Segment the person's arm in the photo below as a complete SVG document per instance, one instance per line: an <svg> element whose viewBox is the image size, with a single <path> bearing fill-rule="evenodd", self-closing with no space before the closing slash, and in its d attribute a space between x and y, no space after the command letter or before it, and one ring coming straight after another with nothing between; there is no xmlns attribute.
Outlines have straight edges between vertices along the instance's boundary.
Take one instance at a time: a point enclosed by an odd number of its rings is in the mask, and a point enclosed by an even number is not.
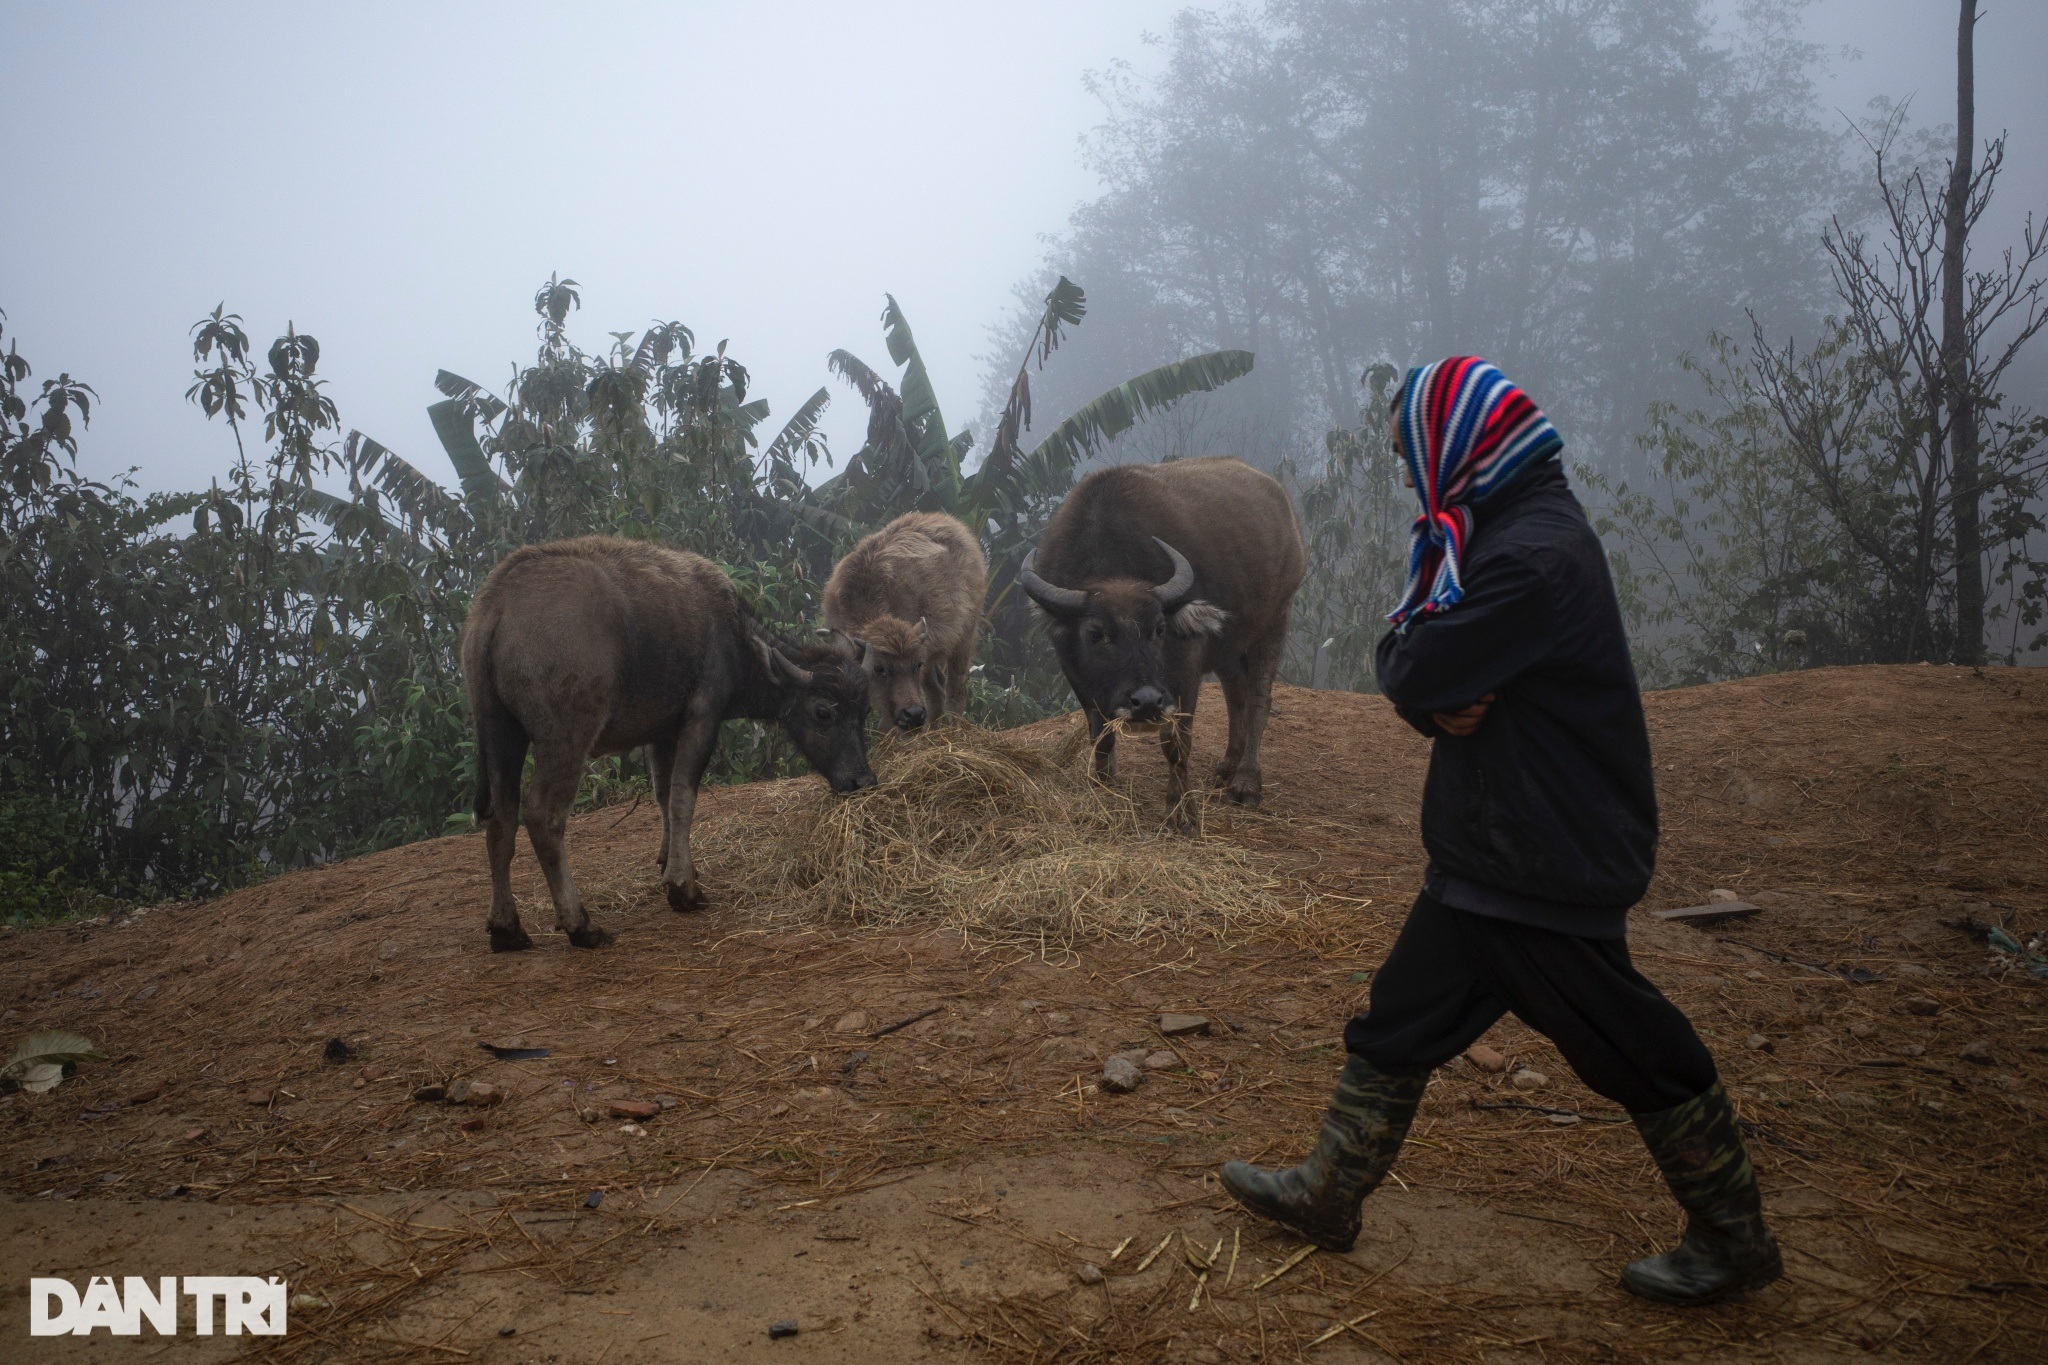
<svg viewBox="0 0 2048 1365"><path fill-rule="evenodd" d="M1395 709L1397 716L1426 738L1434 739L1442 736L1446 732L1438 728L1428 713L1416 711L1396 705ZM1391 632L1389 637L1384 637L1382 643L1384 648L1385 638L1391 638Z"/></svg>
<svg viewBox="0 0 2048 1365"><path fill-rule="evenodd" d="M1446 612L1411 619L1407 629L1389 631L1375 650L1379 686L1407 722L1431 738L1454 732L1435 717L1453 717L1476 706L1548 654L1552 644L1552 626L1545 583L1534 567L1513 559L1493 559L1468 580L1463 600Z"/></svg>

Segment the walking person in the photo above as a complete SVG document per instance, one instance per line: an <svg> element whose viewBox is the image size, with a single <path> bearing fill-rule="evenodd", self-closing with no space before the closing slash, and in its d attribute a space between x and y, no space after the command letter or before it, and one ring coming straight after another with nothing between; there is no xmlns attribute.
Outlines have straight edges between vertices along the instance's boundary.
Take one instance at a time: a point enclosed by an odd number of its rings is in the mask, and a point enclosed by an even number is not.
<svg viewBox="0 0 2048 1365"><path fill-rule="evenodd" d="M1582 1080L1627 1110L1689 1222L1676 1249L1630 1263L1620 1274L1625 1289L1665 1304L1700 1305L1777 1279L1781 1255L1762 1217L1760 1191L1715 1064L1684 1015L1630 964L1624 918L1651 881L1658 824L1647 730L1618 605L1601 545L1568 486L1555 427L1497 368L1475 357L1455 357L1410 371L1393 406L1394 440L1423 508L1414 525L1407 588L1377 649L1377 680L1401 717L1434 742L1423 798L1422 835L1430 860L1415 905L1345 1037L1348 1056L1314 1152L1298 1167L1268 1172L1233 1160L1220 1176L1238 1202L1329 1250L1349 1251L1359 1233L1361 1203L1392 1167L1433 1069L1458 1055L1508 1011L1550 1038Z"/></svg>

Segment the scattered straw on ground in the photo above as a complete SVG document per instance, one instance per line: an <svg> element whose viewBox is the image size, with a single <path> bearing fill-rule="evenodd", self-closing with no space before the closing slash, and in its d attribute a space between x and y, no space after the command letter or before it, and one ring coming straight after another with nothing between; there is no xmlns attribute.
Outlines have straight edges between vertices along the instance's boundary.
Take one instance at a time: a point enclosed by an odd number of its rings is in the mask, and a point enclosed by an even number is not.
<svg viewBox="0 0 2048 1365"><path fill-rule="evenodd" d="M1083 939L1225 938L1297 922L1318 899L1271 857L1233 842L1166 832L1156 802L1140 800L1128 788L1096 782L1088 772L1087 731L1076 722L1059 729L1001 733L958 724L905 740L890 737L873 754L878 786L849 798L831 796L814 784L795 785L764 831L758 823L731 823L703 832L703 853L739 859L741 844L772 918L797 922L837 922L873 928L949 928L984 938L1027 939L1066 946Z"/></svg>

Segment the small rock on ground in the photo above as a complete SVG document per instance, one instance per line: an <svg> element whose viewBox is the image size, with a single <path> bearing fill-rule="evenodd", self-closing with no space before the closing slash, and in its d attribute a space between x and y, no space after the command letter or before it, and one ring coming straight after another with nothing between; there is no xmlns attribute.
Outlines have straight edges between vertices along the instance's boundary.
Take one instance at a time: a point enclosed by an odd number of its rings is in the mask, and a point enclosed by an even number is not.
<svg viewBox="0 0 2048 1365"><path fill-rule="evenodd" d="M1172 1037L1205 1034L1210 1030L1211 1022L1206 1016L1176 1013L1164 1013L1159 1016L1158 1026L1163 1036Z"/></svg>
<svg viewBox="0 0 2048 1365"><path fill-rule="evenodd" d="M852 1011L843 1016L834 1024L834 1030L841 1033L864 1032L868 1026L868 1017L864 1011Z"/></svg>
<svg viewBox="0 0 2048 1365"><path fill-rule="evenodd" d="M1143 1072L1126 1057L1111 1057L1102 1070L1101 1081L1103 1088L1114 1093L1129 1093L1144 1083L1146 1078Z"/></svg>
<svg viewBox="0 0 2048 1365"><path fill-rule="evenodd" d="M1753 1033L1746 1041L1746 1046L1751 1050L1770 1052L1774 1050L1774 1042L1767 1036L1761 1033Z"/></svg>
<svg viewBox="0 0 2048 1365"><path fill-rule="evenodd" d="M1495 1048L1481 1044L1475 1044L1466 1050L1464 1055L1467 1061L1480 1071L1491 1074L1503 1074L1507 1066L1507 1058Z"/></svg>
<svg viewBox="0 0 2048 1365"><path fill-rule="evenodd" d="M771 1339L778 1339L792 1337L798 1334L799 1330L798 1324L795 1319L773 1321L769 1326L768 1333Z"/></svg>
<svg viewBox="0 0 2048 1365"><path fill-rule="evenodd" d="M1145 1054L1140 1064L1147 1070L1160 1070L1173 1069L1181 1065L1181 1060L1177 1054L1171 1051L1162 1049Z"/></svg>
<svg viewBox="0 0 2048 1365"><path fill-rule="evenodd" d="M609 1107L611 1115L621 1118L639 1120L652 1119L661 1112L661 1105L655 1101L633 1100L618 1100L611 1103Z"/></svg>
<svg viewBox="0 0 2048 1365"><path fill-rule="evenodd" d="M1966 1044L1960 1051L1959 1055L1961 1059L1979 1064L1988 1065L1993 1063L1995 1059L1987 1041L1979 1039Z"/></svg>
<svg viewBox="0 0 2048 1365"><path fill-rule="evenodd" d="M1861 1039L1868 1039L1878 1032L1876 1024L1864 1021L1860 1021L1850 1026L1849 1031L1852 1036Z"/></svg>
<svg viewBox="0 0 2048 1365"><path fill-rule="evenodd" d="M1101 1284L1104 1279L1104 1274L1101 1268L1092 1263L1083 1263L1076 1272L1076 1277L1081 1284L1093 1286Z"/></svg>
<svg viewBox="0 0 2048 1365"><path fill-rule="evenodd" d="M1548 1076L1531 1068L1524 1067L1515 1071L1511 1078L1512 1085L1518 1089L1528 1091L1539 1089L1548 1084Z"/></svg>
<svg viewBox="0 0 2048 1365"><path fill-rule="evenodd" d="M1916 995L1907 997L1900 1002L1900 1007L1907 1013L1918 1016L1931 1016L1940 1012L1939 1002L1925 996Z"/></svg>

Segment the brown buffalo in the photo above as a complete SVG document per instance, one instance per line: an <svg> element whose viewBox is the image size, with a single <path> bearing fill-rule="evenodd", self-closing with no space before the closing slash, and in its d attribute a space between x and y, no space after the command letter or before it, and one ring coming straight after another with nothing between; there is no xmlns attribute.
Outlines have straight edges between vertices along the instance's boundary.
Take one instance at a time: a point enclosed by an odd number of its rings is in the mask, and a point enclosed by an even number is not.
<svg viewBox="0 0 2048 1365"><path fill-rule="evenodd" d="M1096 737L1095 770L1100 777L1113 776L1115 732L1105 727L1111 718L1142 723L1167 722L1160 736L1169 769L1169 811L1176 826L1190 828L1188 762L1200 682L1208 671L1219 675L1229 713L1228 748L1214 775L1232 801L1255 806L1263 792L1259 750L1287 630L1291 600L1304 575L1305 556L1300 529L1288 495L1276 480L1234 458L1210 458L1104 469L1085 478L1062 503L1018 581L1048 617L1055 652Z"/></svg>
<svg viewBox="0 0 2048 1365"><path fill-rule="evenodd" d="M942 513L909 513L861 540L834 570L823 594L823 624L864 640L874 651L872 707L885 722L910 731L948 711L963 712L986 588L986 563L978 541L961 522Z"/></svg>
<svg viewBox="0 0 2048 1365"><path fill-rule="evenodd" d="M556 924L577 947L597 947L611 936L590 922L563 859L565 821L590 757L647 746L663 825L661 860L669 904L682 911L703 901L688 844L697 790L725 719L779 720L814 769L839 792L874 785L864 750L869 681L859 652L849 639L796 647L778 643L746 611L727 575L701 556L643 542L587 537L519 549L497 566L475 598L465 624L460 655L478 744L475 813L486 825L493 894L488 930L495 952L530 947L511 894L509 870L520 811L521 773L530 745L536 770L523 814L556 910Z"/></svg>

